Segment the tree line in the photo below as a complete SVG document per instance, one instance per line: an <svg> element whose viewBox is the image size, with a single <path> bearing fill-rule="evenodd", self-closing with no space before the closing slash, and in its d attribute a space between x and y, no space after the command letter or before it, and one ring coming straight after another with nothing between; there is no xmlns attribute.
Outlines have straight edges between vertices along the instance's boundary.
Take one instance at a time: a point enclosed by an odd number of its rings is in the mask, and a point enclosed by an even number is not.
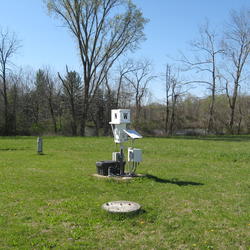
<svg viewBox="0 0 250 250"><path fill-rule="evenodd" d="M133 116L133 126L144 134L153 135L196 134L249 133L250 125L250 111L249 106L250 98L248 94L250 38L250 9L245 9L231 12L227 26L220 32L213 30L207 21L200 28L198 36L190 45L190 50L187 54L183 53L174 61L166 63L165 72L157 75L152 72L152 63L147 59L127 59L130 52L136 50L138 46L145 38L144 27L148 21L143 14L131 1L109 0L96 1L88 0L46 0L47 6L50 13L60 19L73 35L78 47L82 69L82 74L65 65L65 71L54 73L49 66L36 71L14 70L12 59L20 47L20 43L14 34L8 31L0 31L0 135L29 135L56 134L78 136L85 136L90 130L92 135L107 135L111 133L109 125L111 109L120 108L131 108ZM155 81L161 81L165 99L151 103L149 87L153 88ZM197 86L203 86L207 93L205 97L197 97L192 94L192 89Z"/></svg>

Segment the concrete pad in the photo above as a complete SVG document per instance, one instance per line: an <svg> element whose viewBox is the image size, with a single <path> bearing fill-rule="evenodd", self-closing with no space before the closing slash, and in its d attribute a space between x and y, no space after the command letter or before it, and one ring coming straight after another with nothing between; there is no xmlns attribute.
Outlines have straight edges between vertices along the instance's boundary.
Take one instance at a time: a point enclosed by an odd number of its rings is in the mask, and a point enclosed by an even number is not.
<svg viewBox="0 0 250 250"><path fill-rule="evenodd" d="M110 202L104 203L102 206L102 208L108 212L113 213L130 213L139 211L141 207L138 203L129 201L112 201Z"/></svg>
<svg viewBox="0 0 250 250"><path fill-rule="evenodd" d="M136 174L132 176L105 176L97 174L92 174L92 176L99 178L108 179L123 180L130 180L137 177L144 177L147 175L141 174Z"/></svg>

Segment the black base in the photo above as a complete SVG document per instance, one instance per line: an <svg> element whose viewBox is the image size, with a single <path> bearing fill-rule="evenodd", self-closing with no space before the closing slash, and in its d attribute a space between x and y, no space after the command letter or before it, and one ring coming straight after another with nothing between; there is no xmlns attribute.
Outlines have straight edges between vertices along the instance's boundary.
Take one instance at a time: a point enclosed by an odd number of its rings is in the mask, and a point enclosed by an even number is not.
<svg viewBox="0 0 250 250"><path fill-rule="evenodd" d="M120 166L120 162L108 160L106 161L102 161L96 162L96 164L97 174L105 176L111 175L115 175L117 176L122 175L124 174L124 170L126 162L124 161L122 166Z"/></svg>

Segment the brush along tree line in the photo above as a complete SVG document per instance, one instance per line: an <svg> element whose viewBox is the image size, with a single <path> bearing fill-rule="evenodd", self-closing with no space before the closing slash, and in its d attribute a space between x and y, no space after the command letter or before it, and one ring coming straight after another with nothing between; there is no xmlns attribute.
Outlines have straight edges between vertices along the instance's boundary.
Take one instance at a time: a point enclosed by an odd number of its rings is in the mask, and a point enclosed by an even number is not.
<svg viewBox="0 0 250 250"><path fill-rule="evenodd" d="M144 27L148 21L143 14L131 1L119 0L46 0L46 4L50 14L58 18L71 33L76 42L82 68L82 72L78 72L65 65L65 72L54 73L47 67L34 72L21 69L14 71L13 59L20 47L21 43L11 31L2 31L0 35L0 135L7 135L60 134L84 136L89 127L93 128L95 135L106 135L110 134L109 122L111 109L129 107L134 111L134 126L141 129L144 133L153 134L172 135L185 129L191 129L208 133L250 133L250 96L248 95L250 38L250 10L231 11L227 26L220 32L213 30L209 25L208 21L201 27L197 38L190 45L190 53L182 53L178 60L179 66L167 64L165 73L157 76L153 75L151 60L145 59L137 60L127 59L130 52L134 52L145 38ZM149 85L153 89L156 78L161 79L164 100L154 103L150 102ZM206 97L200 98L193 96L190 91L195 86L206 86Z"/></svg>

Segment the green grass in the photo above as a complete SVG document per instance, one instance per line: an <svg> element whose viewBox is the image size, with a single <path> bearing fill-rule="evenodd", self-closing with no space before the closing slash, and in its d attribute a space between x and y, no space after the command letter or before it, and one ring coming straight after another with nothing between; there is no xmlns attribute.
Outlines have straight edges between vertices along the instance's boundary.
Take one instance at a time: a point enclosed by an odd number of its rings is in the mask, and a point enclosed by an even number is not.
<svg viewBox="0 0 250 250"><path fill-rule="evenodd" d="M49 137L44 138L44 155L36 155L36 137L0 138L0 249L9 249L145 249L250 249L250 136L233 137L179 138L144 138L135 145L142 148L144 161L136 172L146 174L146 178L138 178L128 182L123 182L95 178L90 175L96 172L95 162L101 160L108 160L115 149L112 138L83 138ZM140 203L143 209L140 213L134 216L111 216L101 209L101 204L114 200L128 200Z"/></svg>

